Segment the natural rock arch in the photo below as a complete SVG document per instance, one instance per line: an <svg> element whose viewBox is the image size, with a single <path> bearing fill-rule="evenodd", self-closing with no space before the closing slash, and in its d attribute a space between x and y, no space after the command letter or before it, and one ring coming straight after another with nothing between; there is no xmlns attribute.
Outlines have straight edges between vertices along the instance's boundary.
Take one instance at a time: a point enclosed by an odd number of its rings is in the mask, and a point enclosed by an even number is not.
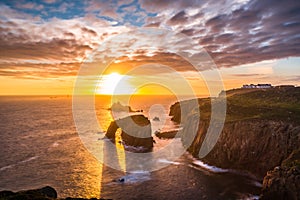
<svg viewBox="0 0 300 200"><path fill-rule="evenodd" d="M134 115L119 119L111 122L106 133L107 137L114 142L115 142L115 135L117 131L119 128L122 130L121 135L122 141L127 145L135 147L143 147L145 151L151 151L153 147L153 138L151 134L151 127L150 120L143 115Z"/></svg>

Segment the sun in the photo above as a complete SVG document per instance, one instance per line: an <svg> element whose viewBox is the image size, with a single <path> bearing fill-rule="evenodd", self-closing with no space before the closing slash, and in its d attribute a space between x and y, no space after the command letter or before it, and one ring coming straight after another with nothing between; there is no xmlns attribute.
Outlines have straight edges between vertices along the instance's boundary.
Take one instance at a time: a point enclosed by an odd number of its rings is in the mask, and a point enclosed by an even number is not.
<svg viewBox="0 0 300 200"><path fill-rule="evenodd" d="M108 95L119 95L132 94L135 90L135 89L130 83L130 79L133 77L126 75L122 75L116 72L114 72L112 73L107 75L103 75L101 76L99 81L98 82L96 92L97 94Z"/></svg>

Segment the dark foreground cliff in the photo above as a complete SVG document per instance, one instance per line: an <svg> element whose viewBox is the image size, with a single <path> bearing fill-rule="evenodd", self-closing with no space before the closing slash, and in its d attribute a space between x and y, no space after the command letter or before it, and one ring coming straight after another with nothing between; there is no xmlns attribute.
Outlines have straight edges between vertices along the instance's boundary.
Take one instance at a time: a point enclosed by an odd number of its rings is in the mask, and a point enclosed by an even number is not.
<svg viewBox="0 0 300 200"><path fill-rule="evenodd" d="M208 164L217 166L223 168L228 168L241 170L249 172L261 180L266 175L268 170L271 170L278 166L282 165L283 161L300 148L300 88L289 88L255 89L244 89L232 90L227 92L227 110L225 124L220 136L216 144L207 156L201 159ZM208 130L211 114L211 104L218 103L218 99L207 99L198 99L200 111L200 121L197 134L192 143L187 150L197 157ZM187 137L191 132L191 128L197 124L197 117L193 113L195 108L191 108L190 114L185 117L181 118L180 109L188 107L189 101L185 101L180 104L178 102L171 107L170 114L175 122L183 121L183 133L182 140L184 144ZM277 179L286 180L292 180L287 178L287 173L284 173L290 170L287 166L280 175L276 174ZM296 190L300 191L299 184L290 190ZM291 179L299 182L299 177L297 179ZM272 187L277 184L271 184ZM274 191L270 188L269 191Z"/></svg>
<svg viewBox="0 0 300 200"><path fill-rule="evenodd" d="M48 186L41 188L37 189L27 190L17 192L7 191L0 191L0 200L57 200L55 199L64 200L98 200L97 198L86 199L84 198L74 198L70 197L61 199L62 198L57 198L57 193L55 189L49 186ZM100 198L99 200L103 200L105 199Z"/></svg>

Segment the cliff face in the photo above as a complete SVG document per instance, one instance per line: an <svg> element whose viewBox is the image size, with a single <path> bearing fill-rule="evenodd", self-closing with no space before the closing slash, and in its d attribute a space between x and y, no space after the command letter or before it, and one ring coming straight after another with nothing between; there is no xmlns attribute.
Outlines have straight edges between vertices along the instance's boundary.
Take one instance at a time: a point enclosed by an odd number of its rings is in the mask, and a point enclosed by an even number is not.
<svg viewBox="0 0 300 200"><path fill-rule="evenodd" d="M248 171L254 174L259 178L263 178L267 171L281 164L284 159L288 157L293 150L300 148L300 126L294 126L294 125L282 122L265 120L247 120L243 121L225 123L223 130L216 144L210 153L202 159L204 161L209 164L224 168L239 169ZM198 133L192 144L188 149L193 155L197 157L207 131L208 123L203 121L199 126ZM186 127L192 126L193 121L189 121L186 125ZM183 132L187 134L188 130Z"/></svg>
<svg viewBox="0 0 300 200"><path fill-rule="evenodd" d="M292 153L292 151L300 148L300 88L294 88L282 89L276 88L264 90L234 90L227 92L227 111L225 124L220 136L216 144L207 156L201 159L208 164L218 166L218 167L245 170L250 172L262 179L267 172L277 166ZM190 115L184 115L182 120L180 107L185 108L188 101L176 103L170 107L170 115L174 121L183 125L183 134L182 138L183 144L188 147L188 151L197 157L207 132L210 120L211 112L210 108L212 104L218 101L217 99L198 99L199 104L200 116L194 116L192 107L190 110ZM190 146L188 140L192 130L198 130L196 136ZM200 118L199 126L195 128Z"/></svg>
<svg viewBox="0 0 300 200"><path fill-rule="evenodd" d="M291 199L295 200L300 199L300 149L299 149L292 152L288 158L282 162L281 166L276 167L272 170L268 172L263 181L262 200L273 199L273 200L280 199Z"/></svg>
<svg viewBox="0 0 300 200"><path fill-rule="evenodd" d="M141 115L132 115L134 116L130 116L114 121L112 121L106 133L106 136L114 142L115 142L115 135L118 129L121 128L122 132L121 133L121 138L124 143L129 146L138 147L144 147L145 151L151 151L153 146L153 138L151 135L151 128L150 121L145 116Z"/></svg>

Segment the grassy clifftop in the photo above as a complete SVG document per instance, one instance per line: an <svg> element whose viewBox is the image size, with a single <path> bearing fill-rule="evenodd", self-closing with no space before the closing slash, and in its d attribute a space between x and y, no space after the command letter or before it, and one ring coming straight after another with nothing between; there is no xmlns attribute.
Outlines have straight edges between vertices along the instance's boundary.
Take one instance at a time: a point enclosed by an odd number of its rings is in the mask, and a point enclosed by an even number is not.
<svg viewBox="0 0 300 200"><path fill-rule="evenodd" d="M227 101L226 122L232 122L241 120L254 119L261 119L278 120L298 124L300 124L300 87L296 87L292 88L281 88L259 89L237 89L226 91ZM211 103L218 103L218 99L203 98L198 100L200 110L201 120L210 120ZM170 115L173 116L173 121L180 122L180 107L179 103L175 103L171 108ZM181 102L181 106L187 106L189 103L189 101ZM194 113L192 108L190 114Z"/></svg>
<svg viewBox="0 0 300 200"><path fill-rule="evenodd" d="M227 106L227 121L233 121L245 119L253 119L257 118L264 119L268 119L286 121L299 124L300 120L300 90L299 86L294 88L275 88L254 90L248 89L241 89L228 91ZM240 91L245 91L241 94Z"/></svg>

